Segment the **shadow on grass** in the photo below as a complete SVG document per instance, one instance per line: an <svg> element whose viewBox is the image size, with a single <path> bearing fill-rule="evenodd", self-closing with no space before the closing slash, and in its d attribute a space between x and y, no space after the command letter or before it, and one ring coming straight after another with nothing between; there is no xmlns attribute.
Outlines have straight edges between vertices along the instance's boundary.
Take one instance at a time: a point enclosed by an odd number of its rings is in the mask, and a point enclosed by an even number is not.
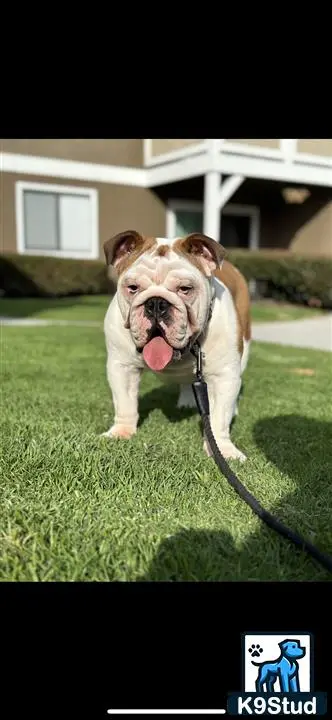
<svg viewBox="0 0 332 720"><path fill-rule="evenodd" d="M80 295L71 295L69 296L55 298L39 297L31 297L21 298L5 296L0 298L0 316L18 318L31 318L46 310L68 309L74 307L78 307L80 315L84 315L84 310L90 307L96 307L100 302L100 295L92 295L88 299L85 295L82 303ZM103 321L106 310L101 312L101 321ZM110 295L109 303L112 299Z"/></svg>
<svg viewBox="0 0 332 720"><path fill-rule="evenodd" d="M177 403L181 386L175 384L170 385L166 385L154 389L140 397L139 404L139 411L140 417L138 426L141 426L144 422L155 409L160 409L169 422L174 423L190 418L199 413L196 407L190 408L178 408ZM240 391L239 398L239 403L245 390L245 385L243 384ZM236 416L233 420L233 425L236 421Z"/></svg>
<svg viewBox="0 0 332 720"><path fill-rule="evenodd" d="M257 581L272 580L289 581L296 580L331 581L332 576L309 556L300 553L297 548L262 523L259 530L245 540L240 548L236 546L230 533L207 530L182 530L161 543L148 572L137 581L229 581L252 580ZM300 534L308 538L320 549L332 555L330 520L332 503L332 423L294 415L263 419L255 424L254 437L257 444L264 453L267 459L296 482L298 489L272 508L272 513Z"/></svg>
<svg viewBox="0 0 332 720"><path fill-rule="evenodd" d="M144 394L139 400L139 411L140 417L139 422L139 426L144 423L152 412L157 409L160 409L169 422L175 423L193 416L198 412L196 408L177 408L177 403L180 389L179 385L173 384L171 385L167 385L156 388Z"/></svg>

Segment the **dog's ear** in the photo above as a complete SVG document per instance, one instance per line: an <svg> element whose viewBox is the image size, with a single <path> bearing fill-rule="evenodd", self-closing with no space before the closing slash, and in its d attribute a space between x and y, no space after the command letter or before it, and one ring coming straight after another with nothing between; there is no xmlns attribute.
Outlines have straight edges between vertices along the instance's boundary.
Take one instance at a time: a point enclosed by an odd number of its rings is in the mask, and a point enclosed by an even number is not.
<svg viewBox="0 0 332 720"><path fill-rule="evenodd" d="M141 234L134 230L127 230L114 236L105 242L103 247L107 265L112 265L115 269L122 260L138 250L144 245L144 239Z"/></svg>
<svg viewBox="0 0 332 720"><path fill-rule="evenodd" d="M176 245L180 252L184 253L190 256L190 258L199 262L206 275L210 276L214 270L221 267L224 258L226 253L225 249L222 245L206 235L199 233L192 233L176 242Z"/></svg>
<svg viewBox="0 0 332 720"><path fill-rule="evenodd" d="M283 652L287 649L288 643L292 642L296 642L294 641L290 641L289 639L285 639L279 643L278 644L280 648L281 651Z"/></svg>

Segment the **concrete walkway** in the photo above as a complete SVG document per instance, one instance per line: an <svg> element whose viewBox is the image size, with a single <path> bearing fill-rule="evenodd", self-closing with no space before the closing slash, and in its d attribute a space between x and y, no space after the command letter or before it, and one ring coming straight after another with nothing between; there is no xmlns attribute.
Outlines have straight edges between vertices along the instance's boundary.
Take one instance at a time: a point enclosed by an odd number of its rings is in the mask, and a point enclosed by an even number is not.
<svg viewBox="0 0 332 720"><path fill-rule="evenodd" d="M254 341L267 342L290 346L323 350L332 352L332 313L322 317L293 321L262 323L254 323L252 333ZM46 320L30 318L9 318L0 316L0 323L3 325L20 326L62 326L103 327L103 322L91 321Z"/></svg>
<svg viewBox="0 0 332 720"><path fill-rule="evenodd" d="M82 321L52 320L32 318L15 318L0 316L0 325L19 326L72 326L95 327L102 327L104 323L96 321Z"/></svg>
<svg viewBox="0 0 332 720"><path fill-rule="evenodd" d="M323 350L332 352L332 313L327 314L322 317L293 321L276 322L253 324L253 339L262 342L267 342L290 346Z"/></svg>

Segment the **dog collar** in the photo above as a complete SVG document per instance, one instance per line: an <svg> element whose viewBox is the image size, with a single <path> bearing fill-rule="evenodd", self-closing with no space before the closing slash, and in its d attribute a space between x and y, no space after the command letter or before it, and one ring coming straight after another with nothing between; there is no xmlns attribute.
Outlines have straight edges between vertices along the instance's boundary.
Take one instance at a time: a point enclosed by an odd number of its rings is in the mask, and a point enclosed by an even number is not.
<svg viewBox="0 0 332 720"><path fill-rule="evenodd" d="M213 307L215 299L215 289L213 285L212 286L212 295L209 310L208 314L207 323L208 323L211 318L213 310Z"/></svg>
<svg viewBox="0 0 332 720"><path fill-rule="evenodd" d="M204 335L207 330L208 325L210 320L212 316L213 308L215 297L214 287L212 291L212 296L207 316L205 324L202 330L197 336L192 338L188 345L186 349L190 352L195 355L195 352L192 351L195 346L199 347L199 341ZM200 351L201 353L200 357L204 358L205 357L204 353Z"/></svg>

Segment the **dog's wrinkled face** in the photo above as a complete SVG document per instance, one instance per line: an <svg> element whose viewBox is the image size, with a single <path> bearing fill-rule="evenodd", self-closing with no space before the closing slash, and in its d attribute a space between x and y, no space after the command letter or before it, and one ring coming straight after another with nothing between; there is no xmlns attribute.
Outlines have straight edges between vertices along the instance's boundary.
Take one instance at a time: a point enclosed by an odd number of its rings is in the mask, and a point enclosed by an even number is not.
<svg viewBox="0 0 332 720"><path fill-rule="evenodd" d="M191 340L199 335L207 321L212 295L212 289L210 279L214 270L221 265L225 252L221 245L208 237L198 233L173 240L145 238L135 231L130 230L117 235L106 242L104 248L107 264L114 266L118 278L117 297L125 327L129 329L137 350L143 353L144 360L151 369L161 370L173 360L179 359Z"/></svg>

